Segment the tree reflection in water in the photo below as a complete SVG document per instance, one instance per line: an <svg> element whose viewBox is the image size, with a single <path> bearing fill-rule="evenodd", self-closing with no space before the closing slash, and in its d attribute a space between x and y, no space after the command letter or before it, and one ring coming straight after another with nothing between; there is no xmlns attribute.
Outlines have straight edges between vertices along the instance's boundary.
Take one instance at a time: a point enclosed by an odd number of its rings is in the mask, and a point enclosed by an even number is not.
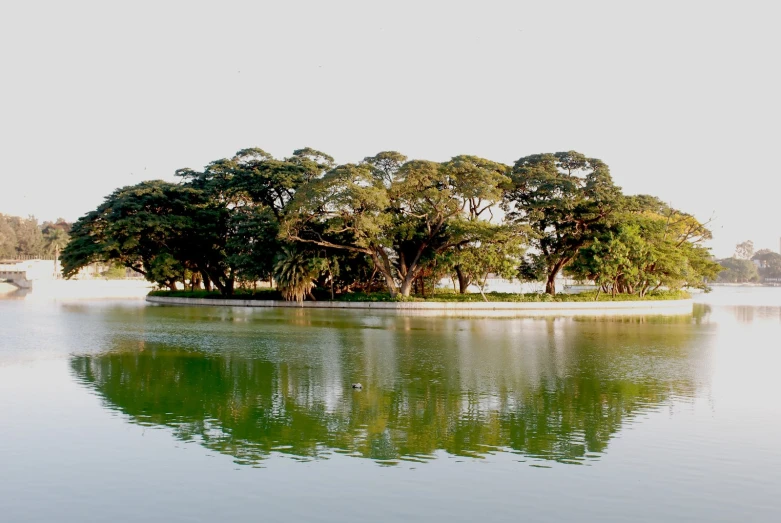
<svg viewBox="0 0 781 523"><path fill-rule="evenodd" d="M117 337L110 352L73 356L70 364L77 378L100 395L109 408L120 410L138 424L172 427L176 436L235 457L238 463L256 464L277 452L304 459L325 458L333 451L393 464L401 460L429 460L440 449L452 455L478 457L493 452L514 452L530 457L576 464L599 457L615 434L636 416L676 399L694 397L697 366L703 352L693 345L693 318L580 320L576 318L495 320L377 317L337 325L302 314L287 319L300 330L256 333L249 347L208 349ZM351 390L351 382L363 382L363 391Z"/></svg>

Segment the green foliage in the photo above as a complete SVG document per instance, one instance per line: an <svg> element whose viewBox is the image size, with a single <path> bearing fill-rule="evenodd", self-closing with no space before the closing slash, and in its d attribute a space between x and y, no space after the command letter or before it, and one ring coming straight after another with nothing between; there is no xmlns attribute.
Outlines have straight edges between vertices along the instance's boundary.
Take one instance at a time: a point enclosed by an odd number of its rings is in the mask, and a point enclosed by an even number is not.
<svg viewBox="0 0 781 523"><path fill-rule="evenodd" d="M225 248L226 254L226 263L233 268L240 280L252 282L259 280L268 280L271 276L273 269L273 253L277 253L280 248L280 243L277 238L279 230L279 224L271 208L264 206L243 206L232 211L229 218L229 229L234 232L227 239Z"/></svg>
<svg viewBox="0 0 781 523"><path fill-rule="evenodd" d="M81 267L94 262L117 262L142 274L150 281L173 287L183 274L186 262L203 255L204 242L209 240L210 236L202 233L206 227L213 227L212 214L204 215L203 211L209 207L203 194L193 189L161 181L151 181L119 189L106 198L103 204L77 221L71 231L72 240L62 252L63 274L67 277L73 276Z"/></svg>
<svg viewBox="0 0 781 523"><path fill-rule="evenodd" d="M32 216L26 218L22 218L14 216L8 216L0 214L0 257L5 258L12 258L18 256L38 256L44 254L45 248L45 244L43 234L36 218Z"/></svg>
<svg viewBox="0 0 781 523"><path fill-rule="evenodd" d="M51 255L59 254L67 245L70 240L70 235L63 228L52 227L48 229L44 229L43 235L44 243L44 253Z"/></svg>
<svg viewBox="0 0 781 523"><path fill-rule="evenodd" d="M9 259L14 257L17 253L17 243L16 232L11 222L10 218L0 213L0 259Z"/></svg>
<svg viewBox="0 0 781 523"><path fill-rule="evenodd" d="M504 199L504 205L510 220L531 229L531 245L535 249L528 255L529 259L523 271L525 277L531 276L539 268L544 267L546 276L546 293L555 294L555 278L577 255L580 249L590 244L595 236L605 229L620 197L620 189L613 184L607 165L598 159L588 158L580 153L570 151L551 154L538 154L519 159L514 166Z"/></svg>
<svg viewBox="0 0 781 523"><path fill-rule="evenodd" d="M300 186L281 229L286 240L365 254L370 258L375 269L383 274L390 295L410 296L414 282L427 275L438 258L457 248L479 241L484 230L466 224L478 219L501 198L501 185L508 182L506 166L475 157L461 156L444 163L417 160L407 161L403 155L395 152L383 152L373 157L367 157L361 165L349 164L335 167L319 178L315 178Z"/></svg>
<svg viewBox="0 0 781 523"><path fill-rule="evenodd" d="M31 216L25 219L19 217L0 214L0 259L10 259L20 256L32 256L55 255L68 244L71 225L61 218L54 222L45 222L39 225L37 219Z"/></svg>
<svg viewBox="0 0 781 523"><path fill-rule="evenodd" d="M322 266L322 260L317 258L309 258L305 253L289 247L283 247L274 266L274 276L278 288L286 300L302 303L314 286L314 280L317 276Z"/></svg>
<svg viewBox="0 0 781 523"><path fill-rule="evenodd" d="M546 281L547 293L555 295L555 277L563 271L597 283L602 291L643 295L660 287L705 286L718 269L701 243L711 233L692 217L645 196L622 197L603 162L572 151L523 157L512 167L474 156L461 155L444 162L410 160L396 151L383 151L356 164L337 165L328 154L309 148L297 149L289 158L277 159L261 149L251 148L209 163L202 171L186 168L175 171L181 182L148 181L115 190L102 204L70 226L62 221L45 224L38 240L17 220L0 219L0 254L14 250L62 251L63 273L68 278L92 262L117 263L143 274L147 279L174 291L180 283L229 296L275 277L286 298L302 301L306 296L333 299L362 292L372 296L383 287L392 299L410 299L430 293L444 276L457 280L462 294L473 284L484 294L489 275ZM506 214L493 213L501 203Z"/></svg>
<svg viewBox="0 0 781 523"><path fill-rule="evenodd" d="M751 259L759 264L758 269L759 276L763 279L770 278L777 279L781 278L781 254L766 249L762 249L755 254Z"/></svg>
<svg viewBox="0 0 781 523"><path fill-rule="evenodd" d="M685 287L707 288L707 283L715 279L720 269L700 243L710 238L710 231L691 216L671 208L657 199L649 196L623 197L620 209L615 212L613 224L595 237L591 245L581 248L567 272L577 280L589 280L597 284L601 291L608 292L613 296L620 293L639 294L642 298L649 290L664 287L675 290Z"/></svg>
<svg viewBox="0 0 781 523"><path fill-rule="evenodd" d="M749 259L731 258L723 259L718 262L724 269L718 276L718 281L725 283L751 283L759 281L760 277L756 265Z"/></svg>
<svg viewBox="0 0 781 523"><path fill-rule="evenodd" d="M217 291L197 290L154 290L149 292L149 296L184 298L207 299L237 299L260 300L284 300L281 292L275 289L263 289L251 290L237 289L232 296L228 296Z"/></svg>
<svg viewBox="0 0 781 523"><path fill-rule="evenodd" d="M498 277L510 280L517 276L524 252L524 247L523 243L525 236L519 232L518 228L512 225L497 226L481 221L469 222L476 230L472 236L479 239L462 246L457 246L452 255L447 258L448 263L452 266L458 280L460 293L465 294L469 285L474 284L484 294L488 277L492 274Z"/></svg>
<svg viewBox="0 0 781 523"><path fill-rule="evenodd" d="M126 276L126 269L124 266L117 264L113 264L105 270L100 273L100 277L108 279L124 279Z"/></svg>

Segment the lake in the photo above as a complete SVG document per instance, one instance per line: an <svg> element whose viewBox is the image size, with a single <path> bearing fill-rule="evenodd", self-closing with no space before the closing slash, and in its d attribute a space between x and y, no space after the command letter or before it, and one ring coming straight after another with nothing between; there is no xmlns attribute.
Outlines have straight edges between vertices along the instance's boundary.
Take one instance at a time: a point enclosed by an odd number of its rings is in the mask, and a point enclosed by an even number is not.
<svg viewBox="0 0 781 523"><path fill-rule="evenodd" d="M712 294L698 296L692 316L453 318L407 316L385 311L291 310L152 306L139 301L72 301L0 299L0 511L2 521L321 521L325 522L408 521L781 521L781 400L778 378L781 361L781 289L717 288Z"/></svg>

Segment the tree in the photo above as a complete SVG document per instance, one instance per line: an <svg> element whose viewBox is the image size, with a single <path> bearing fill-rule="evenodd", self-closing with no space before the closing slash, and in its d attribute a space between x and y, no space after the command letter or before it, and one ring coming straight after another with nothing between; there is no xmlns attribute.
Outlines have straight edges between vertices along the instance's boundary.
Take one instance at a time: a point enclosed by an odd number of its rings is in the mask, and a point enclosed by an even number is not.
<svg viewBox="0 0 781 523"><path fill-rule="evenodd" d="M470 245L458 251L455 257L459 282L461 285L465 276L469 284L474 284L478 289L484 300L488 301L485 295L488 277L492 274L508 280L514 278L517 274L519 264L523 255L522 236L516 234L514 230L509 227L496 232L481 243ZM466 289L461 286L460 290L463 295Z"/></svg>
<svg viewBox="0 0 781 523"><path fill-rule="evenodd" d="M470 234L472 241L464 245L456 245L454 254L451 258L461 294L466 293L470 284L475 283L482 289L489 272L500 272L507 275L506 267L507 263L514 263L517 269L521 244L526 240L525 229L515 224L503 223L495 223L493 211L494 207L501 202L502 188L510 182L508 175L511 171L508 166L473 156L462 155L455 157L445 165L459 176L462 196L464 201L465 221L461 221L461 226L471 229ZM477 251L485 251L486 259L478 259Z"/></svg>
<svg viewBox="0 0 781 523"><path fill-rule="evenodd" d="M462 246L457 246L451 254L446 258L459 285L459 293L465 294L470 285L476 285L485 299L484 292L488 276L492 274L505 279L512 279L518 275L518 267L522 263L524 251L525 234L512 224L495 225L488 222L481 221L472 223L475 227L483 229L474 232L474 237L480 239Z"/></svg>
<svg viewBox="0 0 781 523"><path fill-rule="evenodd" d="M11 223L11 217L0 214L0 259L9 259L14 258L17 254L17 240L15 230Z"/></svg>
<svg viewBox="0 0 781 523"><path fill-rule="evenodd" d="M556 294L555 278L577 255L580 249L589 245L597 235L604 231L620 197L620 189L614 185L607 166L600 160L586 157L580 153L570 151L551 154L538 154L519 159L514 166L504 199L504 205L510 221L531 228L531 245L535 250L528 254L527 267L545 267L546 293Z"/></svg>
<svg viewBox="0 0 781 523"><path fill-rule="evenodd" d="M144 274L147 279L172 288L184 280L231 295L235 287L270 278L275 271L282 271L281 287L292 299L303 299L314 284L335 293L378 289L383 283L394 297L423 292L447 274L457 279L462 293L473 283L484 290L489 273L546 281L546 292L556 294L555 279L563 271L598 283L607 292L641 294L658 287L705 286L719 271L702 242L711 236L706 224L649 196L623 197L603 162L572 151L522 157L513 168L477 156L459 155L446 162L410 160L396 151L383 151L356 164L336 165L332 157L311 148L298 149L289 157L279 160L257 147L209 163L202 170L178 169L179 184L153 180L116 190L96 209L71 226L62 220L43 224L39 247L21 219L0 219L0 250L57 250L72 235L62 255L64 275L71 276L91 261L118 263ZM494 211L500 204L506 213L497 216Z"/></svg>
<svg viewBox="0 0 781 523"><path fill-rule="evenodd" d="M44 236L49 233L53 230L57 229L61 230L66 233L70 233L73 224L67 221L62 218L58 218L55 222L46 221L41 225L41 229Z"/></svg>
<svg viewBox="0 0 781 523"><path fill-rule="evenodd" d="M612 224L587 247L582 248L568 270L569 274L578 279L594 281L600 289L613 295L620 293L636 293L643 297L648 291L664 287L677 290L683 287L707 288L707 283L715 279L720 269L717 263L712 261L710 252L701 244L712 237L710 231L692 216L672 208L655 198L647 195L623 197L618 203Z"/></svg>
<svg viewBox="0 0 781 523"><path fill-rule="evenodd" d="M736 245L734 257L738 259L746 260L750 260L754 253L754 248L753 241L748 240L743 242Z"/></svg>
<svg viewBox="0 0 781 523"><path fill-rule="evenodd" d="M279 289L286 300L294 300L301 304L304 300L305 296L309 294L314 286L314 279L318 276L320 265L320 258L308 258L304 253L289 247L283 247L274 267L274 275Z"/></svg>
<svg viewBox="0 0 781 523"><path fill-rule="evenodd" d="M226 263L235 270L238 279L248 282L253 282L270 279L273 271L274 255L280 250L280 243L277 238L279 230L279 224L271 208L264 206L246 206L233 209L230 215L229 222L230 235L225 245Z"/></svg>
<svg viewBox="0 0 781 523"><path fill-rule="evenodd" d="M117 262L142 274L149 280L174 289L176 281L182 279L186 263L191 262L207 273L216 284L224 287L228 278L224 273L218 273L221 267L208 264L216 257L211 252L215 247L211 240L218 234L204 234L205 230L220 222L219 216L212 212L202 193L196 190L162 181L151 181L115 190L98 208L79 219L72 228L72 239L62 253L63 275L70 278L82 267L94 262Z"/></svg>
<svg viewBox="0 0 781 523"><path fill-rule="evenodd" d="M759 276L764 279L767 278L781 278L781 254L771 251L768 249L760 249L751 259L759 264L758 269Z"/></svg>
<svg viewBox="0 0 781 523"><path fill-rule="evenodd" d="M747 283L759 281L759 275L756 266L749 260L734 257L725 259L719 260L719 264L725 269L718 275L718 281L728 283Z"/></svg>
<svg viewBox="0 0 781 523"><path fill-rule="evenodd" d="M597 286L596 301L601 291L610 292L613 297L621 290L631 289L638 283L640 267L632 253L644 258L648 256L648 250L640 237L638 227L626 227L608 233L602 237L597 237L589 247L582 249L579 255L568 269L569 274L578 279L593 281Z"/></svg>
<svg viewBox="0 0 781 523"><path fill-rule="evenodd" d="M15 258L19 256L38 256L55 254L67 244L69 238L70 224L61 218L56 222L45 222L39 226L38 221L32 216L25 219L19 217L0 214L0 258Z"/></svg>
<svg viewBox="0 0 781 523"><path fill-rule="evenodd" d="M394 152L385 152L368 158L361 164L340 165L302 185L291 204L281 232L287 240L362 253L369 257L377 270L384 276L388 290L393 295L409 296L414 283L437 255L477 240L476 229L468 224L469 212L479 216L485 208L499 201L500 193L499 185L509 181L503 173L506 167L474 157L458 157L445 164L420 160L404 161L404 156Z"/></svg>
<svg viewBox="0 0 781 523"><path fill-rule="evenodd" d="M57 256L68 243L70 239L69 234L64 229L53 227L48 229L44 229L43 240L44 238L44 253Z"/></svg>
<svg viewBox="0 0 781 523"><path fill-rule="evenodd" d="M8 222L14 232L16 239L15 254L23 256L38 256L43 254L44 248L44 241L42 233L37 220L33 215L27 218L9 217Z"/></svg>

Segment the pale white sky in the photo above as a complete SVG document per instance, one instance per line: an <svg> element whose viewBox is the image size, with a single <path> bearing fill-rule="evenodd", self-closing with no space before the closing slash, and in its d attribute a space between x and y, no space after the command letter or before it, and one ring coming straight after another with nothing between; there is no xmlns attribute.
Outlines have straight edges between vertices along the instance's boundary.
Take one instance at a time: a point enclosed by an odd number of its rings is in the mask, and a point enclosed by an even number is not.
<svg viewBox="0 0 781 523"><path fill-rule="evenodd" d="M779 248L781 184L775 156L781 142L780 1L543 2L539 1L229 2L71 2L1 2L0 12L0 213L73 220L97 206L112 189L147 179L172 179L175 168L198 167L247 147L259 146L280 158L305 145L325 151L341 162L353 162L383 150L397 150L411 157L444 160L458 154L474 154L510 164L524 155L573 149L605 161L625 193L651 193L704 220L714 216L714 254L726 257L740 240L752 239L757 247Z"/></svg>

